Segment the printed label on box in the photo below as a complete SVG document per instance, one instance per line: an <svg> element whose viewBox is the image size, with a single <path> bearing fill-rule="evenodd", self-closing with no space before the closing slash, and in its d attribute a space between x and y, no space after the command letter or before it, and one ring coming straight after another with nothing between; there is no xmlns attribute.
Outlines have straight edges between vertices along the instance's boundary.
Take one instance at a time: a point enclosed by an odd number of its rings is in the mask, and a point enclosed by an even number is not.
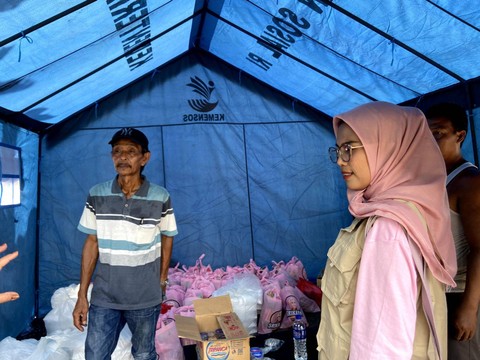
<svg viewBox="0 0 480 360"><path fill-rule="evenodd" d="M223 360L227 359L230 353L230 346L228 341L220 341L216 340L218 341L213 341L208 343L206 347L206 352L205 350L206 355L209 360Z"/></svg>
<svg viewBox="0 0 480 360"><path fill-rule="evenodd" d="M238 314L232 313L227 313L229 314L224 314L217 316L217 320L227 339L248 337L248 334L244 328L240 320L237 315Z"/></svg>

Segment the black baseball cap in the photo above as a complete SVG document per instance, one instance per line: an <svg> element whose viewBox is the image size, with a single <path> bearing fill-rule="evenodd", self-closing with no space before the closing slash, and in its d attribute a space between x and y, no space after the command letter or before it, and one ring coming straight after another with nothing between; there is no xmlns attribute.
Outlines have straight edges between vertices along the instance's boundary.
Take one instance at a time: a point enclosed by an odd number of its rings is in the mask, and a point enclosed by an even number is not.
<svg viewBox="0 0 480 360"><path fill-rule="evenodd" d="M116 132L113 136L109 143L113 146L119 141L123 139L127 139L132 141L142 146L142 150L149 153L148 144L148 140L144 133L134 128L129 127L125 127Z"/></svg>

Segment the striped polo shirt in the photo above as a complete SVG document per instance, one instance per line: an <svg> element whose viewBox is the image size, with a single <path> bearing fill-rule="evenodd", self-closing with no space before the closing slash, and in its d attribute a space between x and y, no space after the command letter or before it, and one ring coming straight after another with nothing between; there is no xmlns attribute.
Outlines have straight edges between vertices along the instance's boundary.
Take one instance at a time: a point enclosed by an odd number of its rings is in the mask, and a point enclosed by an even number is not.
<svg viewBox="0 0 480 360"><path fill-rule="evenodd" d="M122 310L131 310L140 309L156 305L161 302L160 273L161 235L172 236L177 234L176 222L168 191L162 187L151 183L145 177L141 186L131 198L126 199L116 179L95 186L90 190L85 207L78 226L79 230L87 234L95 234L98 240L99 258L96 267L91 298L91 303L98 306Z"/></svg>

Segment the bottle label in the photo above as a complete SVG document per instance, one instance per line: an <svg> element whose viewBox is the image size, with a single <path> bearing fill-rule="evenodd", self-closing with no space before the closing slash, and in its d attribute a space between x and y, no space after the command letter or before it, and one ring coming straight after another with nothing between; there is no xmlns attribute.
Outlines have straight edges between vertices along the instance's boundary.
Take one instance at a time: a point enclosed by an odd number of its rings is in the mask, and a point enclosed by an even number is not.
<svg viewBox="0 0 480 360"><path fill-rule="evenodd" d="M294 339L300 340L305 339L306 339L306 330L304 329L294 329L293 331L293 335Z"/></svg>

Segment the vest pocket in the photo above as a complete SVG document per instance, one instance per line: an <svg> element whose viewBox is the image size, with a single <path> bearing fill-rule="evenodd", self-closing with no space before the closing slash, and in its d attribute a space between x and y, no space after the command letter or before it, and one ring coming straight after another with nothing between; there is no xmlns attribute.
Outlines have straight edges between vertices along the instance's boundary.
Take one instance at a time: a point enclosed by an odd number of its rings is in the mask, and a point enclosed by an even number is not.
<svg viewBox="0 0 480 360"><path fill-rule="evenodd" d="M358 267L363 248L359 243L363 244L365 233L361 231L350 232L350 227L346 229L342 229L335 243L329 250L327 254L327 262L322 282L322 289L324 296L327 296L334 306L352 303L354 300ZM357 238L362 242L357 243Z"/></svg>

